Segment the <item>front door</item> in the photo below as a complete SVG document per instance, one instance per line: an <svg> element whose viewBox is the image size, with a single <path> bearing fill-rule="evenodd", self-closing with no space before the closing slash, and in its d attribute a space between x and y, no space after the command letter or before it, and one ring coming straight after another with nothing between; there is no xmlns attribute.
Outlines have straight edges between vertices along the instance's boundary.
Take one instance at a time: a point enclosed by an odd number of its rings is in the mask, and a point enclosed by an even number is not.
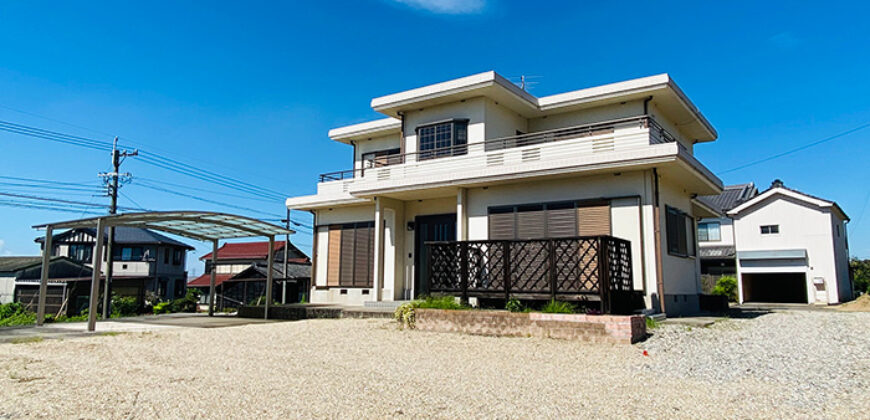
<svg viewBox="0 0 870 420"><path fill-rule="evenodd" d="M414 255L415 278L414 298L428 294L428 251L424 244L430 241L456 241L456 214L444 214L442 215L419 216L415 218L415 244Z"/></svg>

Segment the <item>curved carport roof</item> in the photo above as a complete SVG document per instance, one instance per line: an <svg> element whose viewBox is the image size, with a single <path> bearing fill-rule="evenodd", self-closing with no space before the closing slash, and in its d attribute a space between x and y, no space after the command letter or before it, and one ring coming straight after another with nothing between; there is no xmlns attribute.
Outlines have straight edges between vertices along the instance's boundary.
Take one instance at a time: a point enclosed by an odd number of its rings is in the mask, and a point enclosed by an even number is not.
<svg viewBox="0 0 870 420"><path fill-rule="evenodd" d="M217 257L218 240L264 236L269 239L269 249L274 250L274 239L276 235L287 235L295 233L293 230L255 219L243 216L223 213L194 211L159 211L118 214L35 225L34 228L46 230L37 319L37 325L43 324L48 275L47 265L50 257L52 231L56 229L96 228L96 238L89 308L95 308L99 287L105 228L122 226L152 229L193 239L212 242L213 246L213 260ZM215 295L215 270L212 270L209 299L209 315L213 315ZM95 331L96 310L89 310L88 331ZM272 281L271 269L266 284L266 296L271 296ZM270 299L266 299L265 317L268 318ZM275 252L270 252L268 266L272 266Z"/></svg>

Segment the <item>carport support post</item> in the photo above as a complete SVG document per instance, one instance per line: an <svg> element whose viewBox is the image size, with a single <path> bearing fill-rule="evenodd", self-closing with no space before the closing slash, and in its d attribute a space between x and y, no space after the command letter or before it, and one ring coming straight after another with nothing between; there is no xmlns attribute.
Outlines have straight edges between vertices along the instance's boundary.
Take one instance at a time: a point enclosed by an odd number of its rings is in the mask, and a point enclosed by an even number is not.
<svg viewBox="0 0 870 420"><path fill-rule="evenodd" d="M36 321L36 325L39 326L43 325L45 316L45 311L47 290L47 286L49 275L51 254L53 245L52 242L53 229L51 225L46 226L41 273L41 277L39 291L37 316Z"/></svg>
<svg viewBox="0 0 870 420"><path fill-rule="evenodd" d="M210 276L209 304L209 308L208 315L212 317L214 313L215 299L216 268L217 261L218 245L218 239L214 239L213 242L212 260Z"/></svg>
<svg viewBox="0 0 870 420"><path fill-rule="evenodd" d="M95 331L97 313L99 286L101 275L101 266L103 255L104 229L104 220L98 217L96 228L96 241L94 246L92 270L92 279L88 311L88 331L91 332Z"/></svg>
<svg viewBox="0 0 870 420"><path fill-rule="evenodd" d="M274 235L270 235L268 248L269 252L267 260L267 267L266 292L265 290L266 297L264 311L264 319L269 319L269 309L271 305L272 297L274 254L275 253L274 246L275 239Z"/></svg>

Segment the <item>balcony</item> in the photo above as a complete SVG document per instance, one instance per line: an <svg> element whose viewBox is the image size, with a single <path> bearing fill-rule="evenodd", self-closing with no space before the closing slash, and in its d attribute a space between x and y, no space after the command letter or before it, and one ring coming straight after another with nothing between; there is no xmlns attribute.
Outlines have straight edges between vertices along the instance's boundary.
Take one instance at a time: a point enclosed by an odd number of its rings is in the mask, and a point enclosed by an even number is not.
<svg viewBox="0 0 870 420"><path fill-rule="evenodd" d="M400 197L402 192L462 186L471 187L543 176L554 176L648 168L663 165L681 159L686 162L678 176L687 175L686 168L702 173L704 179L697 183L715 184L718 180L692 156L690 152L651 117L644 115L477 142L445 148L376 157L362 162L362 168L321 174L317 195L290 199L287 206L331 205L365 200L373 196L395 194Z"/></svg>

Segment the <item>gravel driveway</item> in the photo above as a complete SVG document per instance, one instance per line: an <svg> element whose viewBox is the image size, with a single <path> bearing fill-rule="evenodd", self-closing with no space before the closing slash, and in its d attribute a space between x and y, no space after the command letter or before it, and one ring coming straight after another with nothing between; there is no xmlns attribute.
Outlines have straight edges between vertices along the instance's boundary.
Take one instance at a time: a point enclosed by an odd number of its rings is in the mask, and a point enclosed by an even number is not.
<svg viewBox="0 0 870 420"><path fill-rule="evenodd" d="M386 320L314 320L213 329L177 329L141 334L126 334L22 344L0 344L0 418L36 417L65 418L152 418L441 417L531 418L550 417L643 418L869 418L870 410L866 394L870 386L870 313L789 312L720 322L709 328L659 327L651 339L634 346L595 345L546 339L485 337L398 330Z"/></svg>

